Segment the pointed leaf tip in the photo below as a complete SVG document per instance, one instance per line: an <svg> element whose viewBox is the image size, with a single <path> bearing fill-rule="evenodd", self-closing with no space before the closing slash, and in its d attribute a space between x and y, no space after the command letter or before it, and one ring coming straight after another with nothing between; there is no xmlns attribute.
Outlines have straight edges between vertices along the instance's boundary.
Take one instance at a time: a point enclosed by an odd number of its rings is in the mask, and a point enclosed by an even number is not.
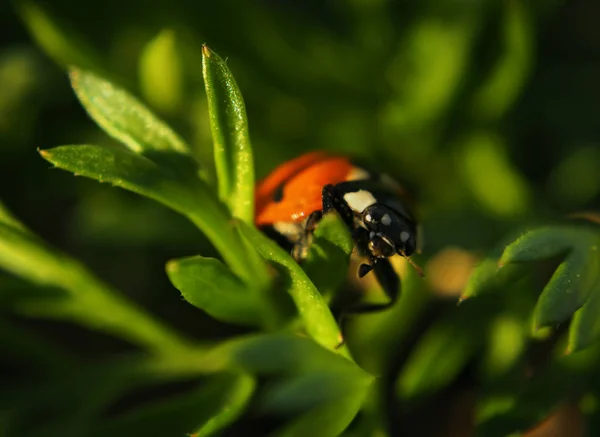
<svg viewBox="0 0 600 437"><path fill-rule="evenodd" d="M203 56L202 60L204 84L207 97L210 122L213 141L215 166L218 182L219 196L223 202L227 204L233 216L238 217L248 223L253 223L254 207L254 165L245 106L242 94L234 78L225 61L203 44Z"/></svg>

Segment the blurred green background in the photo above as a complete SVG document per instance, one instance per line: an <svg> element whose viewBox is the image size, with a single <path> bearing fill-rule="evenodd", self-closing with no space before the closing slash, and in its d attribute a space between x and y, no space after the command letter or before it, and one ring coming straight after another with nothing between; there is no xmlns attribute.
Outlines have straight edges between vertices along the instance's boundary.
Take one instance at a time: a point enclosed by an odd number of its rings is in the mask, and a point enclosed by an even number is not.
<svg viewBox="0 0 600 437"><path fill-rule="evenodd" d="M280 0L203 2L188 0L74 1L0 1L0 199L28 226L52 244L81 259L98 275L192 338L221 338L240 329L217 323L183 301L163 273L166 259L215 251L186 219L149 200L50 168L35 150L66 144L113 144L87 116L69 87L64 67L70 64L93 69L129 89L166 120L210 163L211 141L201 69L201 43L206 43L228 61L246 101L258 178L264 176L279 163L310 149L329 149L363 159L407 184L417 197L425 233L424 253L430 256L451 245L482 254L517 226L600 207L600 3L594 0L482 1L456 0L449 1L333 0L329 2ZM19 328L33 328L44 338L91 362L128 348L123 342L62 323L35 321L18 317L2 304L0 322L11 324L2 333L0 374L12 380L30 378L36 361L18 354L8 341ZM0 272L0 285L16 290L28 287L15 278Z"/></svg>

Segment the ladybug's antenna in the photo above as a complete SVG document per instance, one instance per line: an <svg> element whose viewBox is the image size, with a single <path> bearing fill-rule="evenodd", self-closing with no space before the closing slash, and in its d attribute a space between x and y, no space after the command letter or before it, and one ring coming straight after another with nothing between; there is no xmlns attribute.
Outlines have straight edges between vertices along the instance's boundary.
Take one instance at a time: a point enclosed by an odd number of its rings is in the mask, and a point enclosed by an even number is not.
<svg viewBox="0 0 600 437"><path fill-rule="evenodd" d="M398 253L405 258L408 262L415 270L420 277L424 277L425 276L422 268L415 263L412 259L407 256L406 255L404 250L399 250Z"/></svg>

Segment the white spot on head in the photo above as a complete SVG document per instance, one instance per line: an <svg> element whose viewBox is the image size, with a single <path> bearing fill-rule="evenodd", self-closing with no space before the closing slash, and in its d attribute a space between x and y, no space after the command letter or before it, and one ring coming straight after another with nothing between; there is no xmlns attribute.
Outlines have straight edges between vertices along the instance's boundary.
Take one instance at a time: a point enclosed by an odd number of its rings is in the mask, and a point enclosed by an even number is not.
<svg viewBox="0 0 600 437"><path fill-rule="evenodd" d="M400 233L400 238L402 242L405 242L409 240L410 236L409 232L403 231Z"/></svg>
<svg viewBox="0 0 600 437"><path fill-rule="evenodd" d="M369 206L377 202L374 197L369 191L363 190L358 190L360 191L347 193L344 195L344 199L351 209L359 213L361 213Z"/></svg>
<svg viewBox="0 0 600 437"><path fill-rule="evenodd" d="M381 223L386 226L388 226L391 224L392 220L390 215L388 214L384 214L381 219Z"/></svg>
<svg viewBox="0 0 600 437"><path fill-rule="evenodd" d="M372 218L370 214L367 214L364 219L365 219L365 221L369 222L373 219Z"/></svg>

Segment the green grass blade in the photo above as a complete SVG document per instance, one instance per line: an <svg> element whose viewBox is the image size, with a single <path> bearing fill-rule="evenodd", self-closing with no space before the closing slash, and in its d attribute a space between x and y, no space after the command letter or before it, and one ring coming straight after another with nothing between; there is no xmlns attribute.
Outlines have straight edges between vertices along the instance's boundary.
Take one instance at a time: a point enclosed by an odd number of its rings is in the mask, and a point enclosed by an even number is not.
<svg viewBox="0 0 600 437"><path fill-rule="evenodd" d="M324 347L331 350L335 350L347 355L347 350L344 346L336 350L342 339L341 333L337 324L322 296L299 265L282 249L275 243L255 228L240 222L240 229L242 233L252 244L265 260L274 264L289 281L288 291L294 302L309 336Z"/></svg>
<svg viewBox="0 0 600 437"><path fill-rule="evenodd" d="M163 204L186 216L203 231L217 249L234 272L246 281L252 277L252 272L245 260L245 255L237 250L241 243L230 221L230 217L208 187L200 181L193 191L172 176L164 172L152 160L127 151L88 145L77 146L62 146L40 152L43 157L57 167L103 182L107 182L124 189L146 196Z"/></svg>
<svg viewBox="0 0 600 437"><path fill-rule="evenodd" d="M32 315L73 320L88 327L109 333L162 355L171 355L181 353L187 350L187 342L178 335L127 300L96 278L85 267L65 255L48 247L34 235L26 235L0 223L0 268L34 283L63 290L66 295L58 296L54 295L19 302L18 307L23 311Z"/></svg>
<svg viewBox="0 0 600 437"><path fill-rule="evenodd" d="M254 172L252 151L249 135L244 100L232 74L223 60L206 46L203 46L203 72L208 103L210 120L214 146L214 155L219 187L219 197L228 204L233 216L238 218L247 223L253 223L254 207Z"/></svg>
<svg viewBox="0 0 600 437"><path fill-rule="evenodd" d="M188 145L161 120L148 109L137 99L121 88L91 72L72 67L69 73L72 86L77 96L88 113L101 128L111 136L121 142L136 153L144 153L150 151L170 151L186 155L190 152Z"/></svg>

